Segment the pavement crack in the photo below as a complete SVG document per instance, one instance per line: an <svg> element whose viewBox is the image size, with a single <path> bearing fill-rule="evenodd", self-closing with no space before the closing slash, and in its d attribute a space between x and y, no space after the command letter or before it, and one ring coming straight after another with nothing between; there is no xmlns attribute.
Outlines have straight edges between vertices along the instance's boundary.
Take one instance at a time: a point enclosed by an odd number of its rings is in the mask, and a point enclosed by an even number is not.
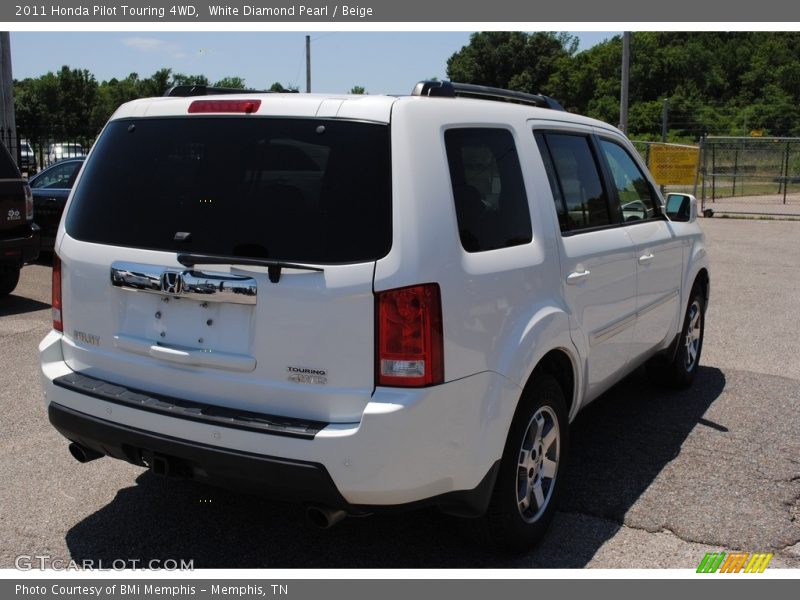
<svg viewBox="0 0 800 600"><path fill-rule="evenodd" d="M733 546L721 541L710 539L695 539L680 533L666 524L653 527L638 526L618 519L586 512L572 511L559 511L561 514L592 518L611 523L620 528L625 528L650 534L668 533L684 543L723 548L727 551L744 551L744 548ZM788 549L800 543L800 536L776 547L772 551L777 554L783 553ZM792 523L796 522L798 514L792 514L792 507L797 507L800 500L800 495L792 501L787 503ZM796 557L789 556L793 561Z"/></svg>
<svg viewBox="0 0 800 600"><path fill-rule="evenodd" d="M594 514L574 511L558 511L562 514L594 518L611 523L619 527L643 532L651 534L668 533L680 540L686 543L714 546L725 547L725 545L717 542L687 538L664 524L657 527L651 528L630 524L622 520Z"/></svg>

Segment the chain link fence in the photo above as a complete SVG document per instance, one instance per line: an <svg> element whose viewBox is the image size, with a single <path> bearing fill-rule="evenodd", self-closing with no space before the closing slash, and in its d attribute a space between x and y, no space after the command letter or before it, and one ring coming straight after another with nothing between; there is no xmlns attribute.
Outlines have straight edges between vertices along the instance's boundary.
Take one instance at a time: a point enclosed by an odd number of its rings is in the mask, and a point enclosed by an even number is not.
<svg viewBox="0 0 800 600"><path fill-rule="evenodd" d="M703 211L711 210L715 214L800 217L800 138L734 137L706 136L696 145L688 145L633 141L635 146L665 193L674 192L693 193L697 198Z"/></svg>
<svg viewBox="0 0 800 600"><path fill-rule="evenodd" d="M702 186L697 190L704 209L712 209L714 213L746 215L800 216L800 138L736 137L708 136L701 141L702 155L700 169Z"/></svg>

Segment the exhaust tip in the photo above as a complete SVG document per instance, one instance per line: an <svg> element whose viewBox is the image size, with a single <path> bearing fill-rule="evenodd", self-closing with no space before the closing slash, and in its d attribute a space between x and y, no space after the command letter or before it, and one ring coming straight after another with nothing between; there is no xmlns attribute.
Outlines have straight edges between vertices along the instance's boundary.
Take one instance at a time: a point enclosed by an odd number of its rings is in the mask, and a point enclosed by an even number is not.
<svg viewBox="0 0 800 600"><path fill-rule="evenodd" d="M309 522L313 525L321 529L329 529L338 523L346 517L347 513L343 510L317 506L309 506L306 511L306 515Z"/></svg>
<svg viewBox="0 0 800 600"><path fill-rule="evenodd" d="M102 457L102 454L73 442L68 445L69 453L80 463L86 463Z"/></svg>

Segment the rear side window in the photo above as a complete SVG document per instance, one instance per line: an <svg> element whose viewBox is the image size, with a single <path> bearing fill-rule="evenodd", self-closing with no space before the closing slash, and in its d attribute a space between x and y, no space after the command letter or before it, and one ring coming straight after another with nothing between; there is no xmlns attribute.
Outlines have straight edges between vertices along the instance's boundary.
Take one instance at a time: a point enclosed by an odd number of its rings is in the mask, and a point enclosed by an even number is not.
<svg viewBox="0 0 800 600"><path fill-rule="evenodd" d="M532 239L532 231L529 209L520 166L513 137L509 131L502 129L478 128L449 129L445 134L445 143L461 244L468 253L491 250L529 243Z"/></svg>
<svg viewBox="0 0 800 600"><path fill-rule="evenodd" d="M314 119L224 118L186 117L121 120L110 123L101 136L76 188L65 226L71 236L84 241L157 250L324 263L371 261L386 255L391 247L391 163L388 125Z"/></svg>
<svg viewBox="0 0 800 600"><path fill-rule="evenodd" d="M571 231L599 227L611 224L611 218L606 194L602 184L600 173L587 136L575 134L557 134L549 133L541 135L549 152L545 157L545 164L553 191L562 231Z"/></svg>

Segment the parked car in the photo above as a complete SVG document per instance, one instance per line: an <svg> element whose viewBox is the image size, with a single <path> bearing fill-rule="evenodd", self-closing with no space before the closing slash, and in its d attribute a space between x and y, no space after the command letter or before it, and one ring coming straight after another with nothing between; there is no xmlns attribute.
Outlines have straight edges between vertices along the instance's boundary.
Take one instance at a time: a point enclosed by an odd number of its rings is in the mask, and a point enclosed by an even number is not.
<svg viewBox="0 0 800 600"><path fill-rule="evenodd" d="M85 159L80 158L76 159L66 159L48 167L30 179L29 184L32 190L34 202L34 220L41 230L41 249L48 251L53 249L60 220L68 197L75 180Z"/></svg>
<svg viewBox="0 0 800 600"><path fill-rule="evenodd" d="M80 143L54 143L49 146L47 156L47 164L50 165L67 158L72 158L85 157L86 152Z"/></svg>
<svg viewBox="0 0 800 600"><path fill-rule="evenodd" d="M309 504L308 517L326 527L348 515L433 505L451 514L482 518L492 541L508 549L525 549L542 536L554 513L567 464L570 423L580 410L643 363L660 384L686 388L698 372L709 292L709 266L694 197L670 198L674 221L638 153L619 130L599 121L567 113L549 97L446 82L420 82L410 97L301 94L248 94L142 99L121 106L105 128L77 179L58 232L53 277L53 330L39 345L48 417L81 463L107 455L171 476L249 489Z"/></svg>
<svg viewBox="0 0 800 600"><path fill-rule="evenodd" d="M20 139L19 170L28 174L29 176L37 172L38 166L35 153L28 140Z"/></svg>
<svg viewBox="0 0 800 600"><path fill-rule="evenodd" d="M12 157L4 145L0 143L0 297L8 295L16 288L22 267L25 263L34 261L38 258L40 240L38 227L33 222L33 197L27 182L22 176Z"/></svg>

